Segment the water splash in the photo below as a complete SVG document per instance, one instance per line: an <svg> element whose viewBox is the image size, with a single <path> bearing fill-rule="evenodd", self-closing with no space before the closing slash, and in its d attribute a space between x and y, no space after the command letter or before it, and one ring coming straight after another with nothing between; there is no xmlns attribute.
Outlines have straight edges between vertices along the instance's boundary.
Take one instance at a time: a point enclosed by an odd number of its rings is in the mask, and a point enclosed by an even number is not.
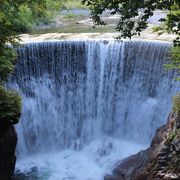
<svg viewBox="0 0 180 180"><path fill-rule="evenodd" d="M94 147L98 153L99 146L94 142L105 137L110 137L112 143L118 139L123 147L121 139L132 142L137 143L137 146L133 146L135 153L143 147L138 144L148 144L153 136L157 128L164 123L171 108L171 97L179 89L179 84L174 82L173 79L175 72L168 72L163 70L163 64L167 62L170 46L168 43L144 41L62 41L58 42L35 43L28 44L18 49L19 57L15 72L10 81L11 87L18 89L23 98L22 116L19 124L16 128L19 136L17 151L18 157L21 161L26 157L39 155L40 159L51 159L51 153L56 152L60 158L65 151L71 151L73 155L76 151L78 157L81 159L86 149ZM114 159L113 163L126 156L111 154L106 156L110 159L105 163L106 169L98 165L101 176L107 169L107 163ZM89 156L93 155L92 161L96 163L95 156L89 149ZM74 179L80 180L74 171ZM45 156L41 157L44 153L49 154L49 158ZM128 152L129 145L125 148ZM61 166L57 163L57 167ZM79 162L79 166L83 165Z"/></svg>

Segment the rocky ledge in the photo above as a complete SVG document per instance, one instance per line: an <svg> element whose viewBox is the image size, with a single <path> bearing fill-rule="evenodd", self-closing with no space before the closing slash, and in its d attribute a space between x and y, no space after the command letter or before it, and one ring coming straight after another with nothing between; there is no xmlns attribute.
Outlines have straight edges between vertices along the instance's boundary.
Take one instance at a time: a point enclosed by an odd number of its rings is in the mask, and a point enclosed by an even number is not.
<svg viewBox="0 0 180 180"><path fill-rule="evenodd" d="M122 161L114 170L112 176L107 175L104 179L107 180L161 180L180 179L180 113L171 113L168 118L167 124L157 129L155 136L153 139L149 148L138 153Z"/></svg>
<svg viewBox="0 0 180 180"><path fill-rule="evenodd" d="M9 120L1 118L0 121L0 180L9 180L13 179L14 172L16 160L15 152L17 141L17 135L14 126L14 124L17 124L20 116L20 114L19 114L13 118L14 119Z"/></svg>

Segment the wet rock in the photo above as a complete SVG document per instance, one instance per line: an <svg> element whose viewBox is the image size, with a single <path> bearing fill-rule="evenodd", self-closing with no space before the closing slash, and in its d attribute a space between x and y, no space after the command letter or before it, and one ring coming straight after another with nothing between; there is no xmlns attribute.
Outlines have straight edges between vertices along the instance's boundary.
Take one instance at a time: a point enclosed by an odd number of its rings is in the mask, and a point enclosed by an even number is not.
<svg viewBox="0 0 180 180"><path fill-rule="evenodd" d="M159 162L160 161L166 161L166 162L170 160L171 160L171 156L170 158L167 154L167 156L164 156L158 157Z"/></svg>
<svg viewBox="0 0 180 180"><path fill-rule="evenodd" d="M157 178L158 178L162 179L165 175L165 173L161 173L161 172L157 174L156 177Z"/></svg>
<svg viewBox="0 0 180 180"><path fill-rule="evenodd" d="M139 168L140 167L147 163L147 158L150 152L147 150L143 151L142 151L137 154L130 157L124 160L118 167L114 169L113 173L118 176L125 180L127 179L131 179L132 178L131 176L132 174L136 174L138 172Z"/></svg>
<svg viewBox="0 0 180 180"><path fill-rule="evenodd" d="M176 179L179 180L180 178L180 176L179 176L175 174L165 174L164 179L168 179L168 180L172 179Z"/></svg>
<svg viewBox="0 0 180 180"><path fill-rule="evenodd" d="M123 180L151 180L156 179L154 180L163 179L180 179L179 175L180 169L180 160L178 154L179 156L180 144L180 138L175 138L180 136L177 133L177 126L175 126L180 119L180 114L172 113L169 116L167 124L157 129L155 136L152 141L150 147L146 150L140 152L124 160L114 169L113 174L123 178ZM172 134L175 135L173 140L170 138Z"/></svg>
<svg viewBox="0 0 180 180"><path fill-rule="evenodd" d="M17 142L17 134L16 134L14 126L10 126L10 127L6 129L6 130L3 134L3 136L1 133L0 140L0 179L3 180L11 180L13 177L15 166L16 159L15 154L15 150Z"/></svg>
<svg viewBox="0 0 180 180"><path fill-rule="evenodd" d="M159 164L157 164L154 169L154 170L158 172L159 171L161 171L165 168Z"/></svg>
<svg viewBox="0 0 180 180"><path fill-rule="evenodd" d="M114 175L106 175L104 178L104 180L124 180L124 178L123 177L119 177Z"/></svg>
<svg viewBox="0 0 180 180"><path fill-rule="evenodd" d="M159 152L161 153L157 154L157 157L160 157L167 156L167 153L165 152Z"/></svg>
<svg viewBox="0 0 180 180"><path fill-rule="evenodd" d="M159 160L158 163L159 164L162 166L166 166L168 162L165 160Z"/></svg>

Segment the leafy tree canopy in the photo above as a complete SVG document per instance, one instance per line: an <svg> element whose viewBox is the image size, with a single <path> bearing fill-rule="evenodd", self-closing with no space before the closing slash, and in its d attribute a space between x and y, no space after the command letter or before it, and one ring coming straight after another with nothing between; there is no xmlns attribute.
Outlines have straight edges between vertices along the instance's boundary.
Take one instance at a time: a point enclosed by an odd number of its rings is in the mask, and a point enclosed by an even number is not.
<svg viewBox="0 0 180 180"><path fill-rule="evenodd" d="M109 13L113 15L116 14L120 14L119 21L117 24L116 29L121 32L120 37L126 38L130 38L134 35L140 35L141 31L148 27L147 19L153 15L153 11L158 10L156 9L163 10L168 10L168 13L166 18L160 20L166 22L168 32L176 33L179 37L180 35L180 1L178 0L82 0L82 3L85 4L90 7L91 11L92 17L95 23L95 25L103 25L107 24L101 19L101 14L105 11L109 11ZM178 44L178 38L175 42L175 44Z"/></svg>
<svg viewBox="0 0 180 180"><path fill-rule="evenodd" d="M14 46L18 44L19 39L17 33L27 31L31 24L41 21L43 22L47 20L50 16L49 11L53 10L58 9L62 1L58 0L0 0L0 127L2 127L6 124L12 124L17 123L20 115L21 107L21 100L17 93L9 91L5 88L4 84L8 79L9 75L11 74L14 69L15 60L17 56L16 52L10 45Z"/></svg>
<svg viewBox="0 0 180 180"><path fill-rule="evenodd" d="M23 31L23 28L26 27L33 17L41 19L45 18L47 16L46 11L47 6L50 6L50 0L0 0L0 128L5 124L12 124L17 123L20 114L21 108L21 101L17 93L8 91L4 86L4 84L7 80L10 74L14 69L14 65L17 54L9 45L16 45L19 39L17 34L19 31ZM58 2L58 0L54 0L53 2Z"/></svg>
<svg viewBox="0 0 180 180"><path fill-rule="evenodd" d="M174 41L174 48L172 49L171 56L172 62L166 65L166 69L175 69L180 71L180 0L82 0L82 3L90 7L91 11L92 18L96 26L97 25L106 25L106 23L102 20L101 16L104 11L108 11L110 15L119 14L119 21L117 24L116 28L120 33L119 38L130 38L135 35L140 35L141 32L148 27L147 19L154 15L153 14L155 10L163 10L167 11L167 17L159 20L165 24L165 29L168 33L172 33L177 35L177 37Z"/></svg>
<svg viewBox="0 0 180 180"><path fill-rule="evenodd" d="M6 90L3 86L0 86L0 125L5 125L16 124L18 122L20 114L21 104L21 99L16 92L10 92Z"/></svg>
<svg viewBox="0 0 180 180"><path fill-rule="evenodd" d="M26 31L27 28L31 28L28 26L34 22L34 21L38 19L38 21L45 21L45 19L47 19L49 15L47 9L50 10L54 10L59 7L59 6L62 1L56 0L0 0L0 83L2 83L6 81L8 77L8 76L13 70L16 55L15 51L11 48L7 47L7 43L14 45L16 45L19 39L18 38L17 33Z"/></svg>

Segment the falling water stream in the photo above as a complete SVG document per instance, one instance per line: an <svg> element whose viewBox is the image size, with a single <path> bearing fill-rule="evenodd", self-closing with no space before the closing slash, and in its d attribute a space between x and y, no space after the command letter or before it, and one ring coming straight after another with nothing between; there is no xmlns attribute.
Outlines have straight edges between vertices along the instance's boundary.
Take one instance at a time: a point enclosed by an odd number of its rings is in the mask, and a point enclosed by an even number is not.
<svg viewBox="0 0 180 180"><path fill-rule="evenodd" d="M110 173L118 161L135 153L147 147L149 144L157 128L165 122L172 105L172 97L178 90L179 84L173 80L175 73L170 71L163 71L163 64L168 62L169 49L171 45L167 43L135 40L131 41L69 41L64 41L36 43L26 44L18 49L19 56L15 71L9 83L11 87L17 89L21 94L23 101L22 113L20 121L16 128L18 134L17 159L16 169L17 179L42 180L101 180L105 174Z"/></svg>

